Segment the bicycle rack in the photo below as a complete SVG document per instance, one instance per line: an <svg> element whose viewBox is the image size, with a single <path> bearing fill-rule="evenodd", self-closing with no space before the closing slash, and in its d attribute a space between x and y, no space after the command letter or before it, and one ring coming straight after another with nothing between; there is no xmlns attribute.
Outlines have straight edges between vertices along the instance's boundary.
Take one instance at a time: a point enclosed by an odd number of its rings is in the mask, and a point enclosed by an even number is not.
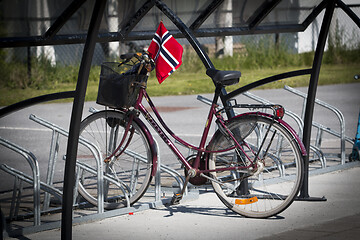
<svg viewBox="0 0 360 240"><path fill-rule="evenodd" d="M326 166L326 159L322 151L316 146L310 145L310 149L317 155L317 158L314 157L308 161L311 161L309 162L320 161L321 167L321 168L325 168ZM300 117L294 113L286 109L285 114L292 118L297 124L299 129L298 135L302 137L302 132L304 123ZM243 95L261 103L266 104L273 104L273 103L267 100L253 94L249 92L244 92ZM198 94L197 99L200 101L206 104L211 105L211 100L199 95ZM282 166L281 168L283 169L286 167Z"/></svg>
<svg viewBox="0 0 360 240"><path fill-rule="evenodd" d="M359 111L359 116L358 120L357 131L355 136L355 140L353 145L352 152L349 158L350 161L360 160L360 113ZM356 75L356 76L360 77L357 75Z"/></svg>
<svg viewBox="0 0 360 240"><path fill-rule="evenodd" d="M354 140L349 137L345 136L345 120L343 115L340 110L329 104L318 99L315 99L315 103L333 112L337 117L339 121L340 125L340 133L329 128L323 125L313 121L312 125L318 129L317 132L316 136L315 145L316 147L321 148L322 136L323 132L326 132L336 137L340 138L341 160L341 164L345 164L345 141L346 141L353 145L354 144ZM301 117L304 118L306 104L307 94L286 85L284 89L294 94L303 98L303 106L302 110Z"/></svg>
<svg viewBox="0 0 360 240"><path fill-rule="evenodd" d="M62 136L68 137L68 132L62 128L43 119L31 114L29 119L34 121L41 125L50 129L53 131L53 135L51 144L50 155L48 170L48 175L49 179L47 179L47 184L52 184L53 175L54 175L56 159L58 148L52 146L54 145L59 146L59 134L64 135ZM98 180L97 182L99 194L98 195L98 213L102 213L104 211L103 202L103 185L102 183L104 178L102 168L103 170L103 166L100 160L101 155L97 147L90 142L83 138L79 138L79 144L83 145L89 149L95 157L97 164L98 168L96 171L98 176ZM74 199L76 198L78 182L75 184ZM84 168L84 166L77 164L77 167Z"/></svg>
<svg viewBox="0 0 360 240"><path fill-rule="evenodd" d="M58 155L60 135L67 137L69 136L68 131L46 120L31 114L29 119L43 126L52 130L52 135L47 173L46 182L41 182L38 161L34 154L27 150L11 142L0 137L0 144L16 152L24 157L29 164L32 172L32 177L18 170L3 164L0 165L0 169L14 176L15 178L11 204L10 209L10 220L17 218L23 189L22 182L26 182L33 185L33 197L34 201L33 206L34 209L33 214L30 213L26 215L33 215L34 219L34 226L40 227L41 223L41 214L61 209L61 207L49 209L51 195L55 196L58 200L62 201L62 192L53 186L53 182L56 162ZM98 198L97 214L106 216L104 208L104 197L103 180L109 181L117 185L125 193L127 186L118 182L113 176L103 174L103 165L100 158L101 154L97 147L86 139L79 138L79 143L89 149L95 157L97 164L97 169L82 163L75 164L79 171L87 171L97 176ZM161 172L164 172L174 178L181 190L184 184L184 180L178 172L167 166L162 164L158 155L158 168L155 177L155 201L147 205L155 207L161 202L162 191L161 186ZM127 201L127 207L119 210L117 215L125 214L134 211L134 207L130 207L130 203L127 194L124 194ZM77 189L79 181L79 174L76 178L74 194L74 206L82 205L87 203L82 203L76 202L77 196ZM125 153L142 161L147 161L143 157L132 151L126 149ZM43 210L40 209L41 204L40 195L40 190L44 190ZM160 150L156 141L154 139L159 156ZM96 112L96 109L90 107L89 112ZM139 207L140 210L147 209L143 207ZM90 218L82 217L86 221ZM187 188L184 195L188 194ZM29 232L33 232L30 228ZM54 228L50 227L46 229ZM111 211L116 212L116 210Z"/></svg>
<svg viewBox="0 0 360 240"><path fill-rule="evenodd" d="M159 170L156 174L161 174L161 171L165 172L175 179L179 186L179 188L182 188L184 181L180 174L176 171L167 166L161 164L160 158L158 155ZM45 120L35 116L36 115L31 115L30 118L35 121L44 126L52 129L67 137L68 137L68 132L65 130ZM96 146L89 142L85 139L80 138L80 144L86 145L86 146L93 151L94 156L99 156L101 155L99 151ZM160 178L158 175L155 179L155 196L156 200L160 200L161 196L161 185ZM147 160L140 156L136 153L126 149L125 153L144 162ZM77 163L79 167L83 168L94 173L97 170L83 164L79 164ZM103 176L105 179L117 184L113 178L109 176ZM101 162L100 157L96 157L96 159L98 166L102 165L102 160ZM98 206L102 206L100 210L100 213L104 211L103 208L103 204L100 204L100 202L98 199ZM94 108L90 107L89 112L94 113L98 111ZM160 156L160 150L158 147L158 143L154 140L159 154ZM98 171L98 175L102 175L102 170L100 174ZM102 182L102 178L99 176L100 181ZM96 149L96 153L95 153L93 149ZM127 206L130 206L129 202Z"/></svg>
<svg viewBox="0 0 360 240"><path fill-rule="evenodd" d="M22 192L23 188L22 187L22 181L32 181L33 185L33 197L34 219L34 225L40 225L40 181L39 168L37 160L35 156L29 151L11 142L0 137L0 144L14 151L24 157L28 163L31 169L32 177L28 176L25 174L18 171L14 171L14 169L9 167L5 164L1 164L0 168L4 171L10 174L15 176L14 186L11 204L10 216L11 220L17 216Z"/></svg>
<svg viewBox="0 0 360 240"><path fill-rule="evenodd" d="M313 162L319 160L321 164L321 168L325 168L327 166L326 163L326 159L323 152L321 150L318 146L310 145L310 150L312 150L317 156L317 158L315 158L309 159L309 162ZM302 137L303 131L304 122L303 121L298 115L287 109L286 108L285 115L286 115L292 118L296 123L298 127L298 136ZM275 104L265 99L255 95L249 92L244 92L243 95L258 102L265 104Z"/></svg>
<svg viewBox="0 0 360 240"><path fill-rule="evenodd" d="M157 139L153 139L156 145L158 154L158 166L157 173L155 177L155 197L157 201L159 201L161 197L161 186L160 173L161 171L165 172L175 179L178 184L180 189L182 189L184 182L184 180L182 176L178 172L171 168L165 165L161 164L160 157L161 156L159 146L156 140ZM139 158L139 160L145 162L146 160L144 158L129 150L124 151L129 155ZM99 111L93 107L90 107L89 110L90 113L95 113ZM185 194L187 194L187 190L186 188Z"/></svg>
<svg viewBox="0 0 360 240"><path fill-rule="evenodd" d="M59 143L59 134L67 136L67 132L59 127L33 115L30 115L30 119L53 130L53 133L51 142L47 176L46 179L46 183L40 181L40 176L38 160L33 153L23 148L16 144L4 139L0 138L0 144L10 149L23 156L29 164L32 172L32 177L18 170L3 164L0 167L4 171L14 176L15 177L12 201L10 208L10 219L15 219L18 215L19 206L23 189L22 184L23 181L33 185L34 213L33 211L34 219L34 226L38 226L42 224L40 219L41 213L49 212L55 210L61 209L62 208L49 209L50 201L50 194L56 197L61 203L62 199L62 192L53 186L53 179L54 175ZM93 152L94 156L98 156L95 146L91 146L91 143L86 142L86 140L82 139L78 143L85 145ZM103 212L103 193L99 195L98 202L99 206L98 211L99 213ZM98 182L99 192L102 191L102 170L101 166L98 174L99 178ZM40 189L44 191L43 211L40 208L41 204L40 199ZM74 194L75 196L77 193L77 185L76 183Z"/></svg>

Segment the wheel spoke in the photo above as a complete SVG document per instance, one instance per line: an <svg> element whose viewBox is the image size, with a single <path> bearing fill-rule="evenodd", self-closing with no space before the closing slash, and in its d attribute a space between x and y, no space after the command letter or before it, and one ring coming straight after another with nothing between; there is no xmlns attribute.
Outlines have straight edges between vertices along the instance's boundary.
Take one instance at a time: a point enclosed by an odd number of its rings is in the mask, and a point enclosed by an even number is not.
<svg viewBox="0 0 360 240"><path fill-rule="evenodd" d="M302 157L298 147L289 131L277 122L265 117L254 115L241 117L229 123L228 127L235 136L246 136L241 139L244 153L239 149L232 147L234 144L225 136L218 132L213 141L210 149L217 151L228 149L229 151L218 154L213 154L209 160L209 170L222 169L221 171L211 173L219 182L212 182L215 191L222 201L234 211L245 216L252 217L269 217L277 214L286 209L291 203L298 193L302 178L303 173L302 164ZM247 174L242 171L224 170L225 167L229 167L240 166L244 168L249 168ZM252 160L257 168L250 168L252 165ZM251 161L244 157L243 156L252 157Z"/></svg>
<svg viewBox="0 0 360 240"><path fill-rule="evenodd" d="M98 163L93 153L86 147L82 145L78 146L77 164L82 171L78 171L80 175L79 192L86 200L97 206L98 190L98 176L97 171L99 164L103 164L104 174L103 188L104 190L104 207L108 209L125 206L135 203L145 192L151 180L152 164L152 154L148 140L145 134L136 122L131 123L134 130L133 134L128 134L120 151L125 151L117 157L113 155L109 162L103 161L115 151L123 137L124 133L124 114L117 111L102 111L91 115L81 123L80 137L93 144L99 150L101 155Z"/></svg>

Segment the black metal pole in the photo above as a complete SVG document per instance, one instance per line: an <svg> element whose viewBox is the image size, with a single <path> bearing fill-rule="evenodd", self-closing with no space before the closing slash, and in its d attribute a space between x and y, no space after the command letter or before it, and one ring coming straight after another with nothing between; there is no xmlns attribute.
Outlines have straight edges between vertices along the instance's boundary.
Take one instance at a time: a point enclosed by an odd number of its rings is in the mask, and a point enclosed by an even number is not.
<svg viewBox="0 0 360 240"><path fill-rule="evenodd" d="M193 34L191 30L183 23L181 19L174 14L172 10L167 7L166 4L161 1L157 0L155 0L155 4L176 26L186 38L192 46L196 52L203 63L206 69L213 68L215 68L213 64L208 56L205 51L203 51L200 44ZM228 104L226 100L225 101L225 97L227 93L225 89L226 88L222 88L220 97L224 106ZM229 117L233 117L234 113L232 109L227 111L228 118ZM217 7L219 5L214 4L213 7Z"/></svg>
<svg viewBox="0 0 360 240"><path fill-rule="evenodd" d="M157 0L155 0L155 3L158 8L171 20L182 33L186 38L192 46L196 52L206 68L206 69L210 68L214 68L214 66L207 54L202 49L200 44L188 27L181 21L181 19L174 14L173 11L166 6L166 4L161 1Z"/></svg>
<svg viewBox="0 0 360 240"><path fill-rule="evenodd" d="M31 48L29 45L27 48L27 76L30 81L31 75L31 70L32 66L31 63Z"/></svg>
<svg viewBox="0 0 360 240"><path fill-rule="evenodd" d="M199 28L212 13L225 1L223 0L213 0L207 7L204 11L202 11L200 15L198 17L192 24L190 27L191 30L193 31Z"/></svg>
<svg viewBox="0 0 360 240"><path fill-rule="evenodd" d="M315 53L309 85L306 106L304 121L303 141L306 149L308 153L309 153L310 148L311 132L313 116L314 106L320 70L326 41L329 31L330 25L332 18L335 6L335 0L329 0L326 9L321 28L319 36ZM309 158L309 154L305 158L304 167L304 179L302 187L300 193L299 199L310 200L309 193L308 184ZM320 198L319 200L324 200L324 198ZM317 200L315 197L313 200Z"/></svg>
<svg viewBox="0 0 360 240"><path fill-rule="evenodd" d="M106 0L97 0L95 3L89 27L86 41L83 52L74 99L70 125L65 167L64 182L62 211L61 234L61 239L72 239L72 229L73 199L75 180L75 175L76 157L78 146L79 132L87 84L93 55L98 34L99 28L105 7Z"/></svg>
<svg viewBox="0 0 360 240"><path fill-rule="evenodd" d="M51 26L45 33L43 36L44 39L49 38L50 38L56 35L56 34L71 17L82 5L86 0L79 0L75 1L72 1L70 4L64 11L56 20Z"/></svg>
<svg viewBox="0 0 360 240"><path fill-rule="evenodd" d="M336 3L354 22L360 29L360 18L351 10L349 6L346 5L343 1L339 0L337 0Z"/></svg>

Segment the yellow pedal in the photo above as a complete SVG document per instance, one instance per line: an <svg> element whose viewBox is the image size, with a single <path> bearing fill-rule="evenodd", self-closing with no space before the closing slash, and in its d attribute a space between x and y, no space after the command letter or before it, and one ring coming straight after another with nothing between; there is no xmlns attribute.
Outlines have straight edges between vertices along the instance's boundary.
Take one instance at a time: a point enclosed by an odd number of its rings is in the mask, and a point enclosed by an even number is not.
<svg viewBox="0 0 360 240"><path fill-rule="evenodd" d="M258 201L258 199L255 195L255 197L243 199L235 199L235 204L239 205L243 205L250 204L254 203Z"/></svg>

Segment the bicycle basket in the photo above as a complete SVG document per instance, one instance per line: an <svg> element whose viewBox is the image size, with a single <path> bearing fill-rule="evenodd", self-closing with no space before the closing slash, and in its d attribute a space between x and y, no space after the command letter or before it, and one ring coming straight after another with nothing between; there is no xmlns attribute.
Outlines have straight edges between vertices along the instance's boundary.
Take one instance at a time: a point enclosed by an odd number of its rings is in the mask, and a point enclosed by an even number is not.
<svg viewBox="0 0 360 240"><path fill-rule="evenodd" d="M129 108L135 104L139 91L139 83L143 81L146 77L146 75L138 75L130 70L128 65L119 65L119 63L113 62L106 62L101 65L101 70L99 86L97 100L96 102L101 105L107 106L111 108Z"/></svg>

